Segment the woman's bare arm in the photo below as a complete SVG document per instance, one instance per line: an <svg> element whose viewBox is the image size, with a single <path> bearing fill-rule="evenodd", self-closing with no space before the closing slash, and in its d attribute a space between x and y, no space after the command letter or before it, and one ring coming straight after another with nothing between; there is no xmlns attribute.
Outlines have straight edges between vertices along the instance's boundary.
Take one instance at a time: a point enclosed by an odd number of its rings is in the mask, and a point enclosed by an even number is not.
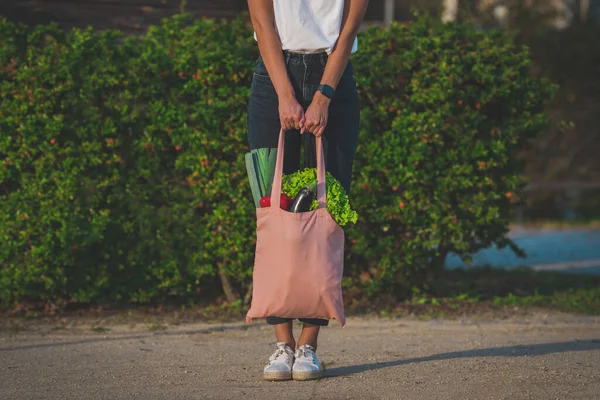
<svg viewBox="0 0 600 400"><path fill-rule="evenodd" d="M304 111L297 101L296 97L287 72L285 61L283 55L281 42L275 27L273 0L248 0L249 9L253 26L256 33L259 50L279 99L279 114L282 127L285 130L296 129L303 129L304 121Z"/></svg>
<svg viewBox="0 0 600 400"><path fill-rule="evenodd" d="M336 87L347 65L352 49L353 45L362 23L369 1L370 0L346 0L345 3L344 13L342 21L342 25L339 38L328 60L321 83Z"/></svg>
<svg viewBox="0 0 600 400"><path fill-rule="evenodd" d="M354 41L358 33L368 5L369 0L345 0L344 11L340 35L333 50L328 59L321 82L330 86L336 88L348 63ZM320 136L323 132L327 123L328 113L328 107L331 100L317 91L310 106L306 113L306 130Z"/></svg>

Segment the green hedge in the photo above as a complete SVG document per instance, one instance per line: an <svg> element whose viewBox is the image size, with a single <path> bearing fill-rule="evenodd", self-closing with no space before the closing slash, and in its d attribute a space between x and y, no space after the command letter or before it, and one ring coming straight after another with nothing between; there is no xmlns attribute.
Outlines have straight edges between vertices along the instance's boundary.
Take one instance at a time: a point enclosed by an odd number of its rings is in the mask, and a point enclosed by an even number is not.
<svg viewBox="0 0 600 400"><path fill-rule="evenodd" d="M420 282L441 268L448 252L456 253L469 263L471 254L493 245L508 246L521 253L506 236L516 194L523 188L526 180L520 175L524 163L517 157L538 134L552 125L543 111L556 88L545 80L530 78L531 63L527 49L515 45L512 38L501 30L479 31L469 25L443 25L427 18L421 18L411 25L393 25L385 30L371 30L360 38L363 50L354 59L363 102L361 146L358 155L355 178L354 205L362 217L357 230L352 231L354 264L376 289L410 287L405 283Z"/></svg>
<svg viewBox="0 0 600 400"><path fill-rule="evenodd" d="M183 16L172 17L139 38L126 37L115 31L74 30L66 33L51 25L29 30L0 18L0 90L0 302L8 304L29 300L60 302L134 302L161 301L168 297L213 296L223 292L231 302L249 293L254 239L254 213L243 160L246 147L245 112L257 49L247 25L241 20L220 23ZM507 195L522 187L521 164L514 155L549 124L542 110L555 89L546 82L530 78L528 53L499 31L481 32L463 25L442 26L425 16L412 25L368 30L360 35L360 52L353 57L363 106L361 138L351 199L362 219L348 233L347 287L399 291L422 282L424 272L437 270L447 252L456 252L464 257L490 244L506 244L505 234L512 207Z"/></svg>

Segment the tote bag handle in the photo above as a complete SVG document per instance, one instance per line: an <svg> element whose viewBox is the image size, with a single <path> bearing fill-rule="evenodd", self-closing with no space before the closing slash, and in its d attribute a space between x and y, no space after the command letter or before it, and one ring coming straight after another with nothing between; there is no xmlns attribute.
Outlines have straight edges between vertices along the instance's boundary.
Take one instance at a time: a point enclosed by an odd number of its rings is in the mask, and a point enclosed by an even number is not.
<svg viewBox="0 0 600 400"><path fill-rule="evenodd" d="M281 189L282 183L283 168L285 133L282 129L279 135L277 157L275 171L271 195L271 207L280 208ZM317 167L317 197L319 205L319 208L326 208L326 178L324 154L321 137L316 137Z"/></svg>

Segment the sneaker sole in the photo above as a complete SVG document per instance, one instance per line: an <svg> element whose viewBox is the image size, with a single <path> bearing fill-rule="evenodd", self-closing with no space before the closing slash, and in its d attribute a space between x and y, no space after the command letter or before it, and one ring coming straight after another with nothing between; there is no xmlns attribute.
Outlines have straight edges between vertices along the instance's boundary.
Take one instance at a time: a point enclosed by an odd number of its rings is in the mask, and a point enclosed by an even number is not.
<svg viewBox="0 0 600 400"><path fill-rule="evenodd" d="M271 381L283 381L290 380L292 379L292 375L291 373L279 372L264 372L263 375L264 380Z"/></svg>
<svg viewBox="0 0 600 400"><path fill-rule="evenodd" d="M322 377L322 371L311 371L309 372L293 372L292 375L293 380L302 381L314 380L319 379Z"/></svg>

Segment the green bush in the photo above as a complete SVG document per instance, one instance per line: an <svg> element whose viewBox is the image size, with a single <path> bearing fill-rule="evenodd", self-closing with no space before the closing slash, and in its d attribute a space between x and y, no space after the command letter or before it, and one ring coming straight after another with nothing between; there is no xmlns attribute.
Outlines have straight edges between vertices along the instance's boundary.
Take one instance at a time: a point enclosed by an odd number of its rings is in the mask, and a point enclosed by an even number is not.
<svg viewBox="0 0 600 400"><path fill-rule="evenodd" d="M188 17L175 17L152 29L143 38L125 38L118 32L73 31L65 34L54 27L41 27L30 33L3 20L0 30L15 39L0 44L1 75L0 168L0 267L0 299L6 302L27 299L87 301L140 301L212 289L218 268L225 278L231 276L247 283L252 252L253 220L242 162L245 143L244 113L256 50L244 23L219 24L206 20L189 21Z"/></svg>
<svg viewBox="0 0 600 400"><path fill-rule="evenodd" d="M362 102L362 126L352 200L361 217L356 230L351 232L353 248L351 265L372 277L368 281L372 289L406 288L442 267L448 252L456 253L468 262L470 254L493 245L516 247L505 237L514 207L511 201L525 184L521 174L523 163L516 156L540 133L547 129L550 123L543 111L555 88L546 81L531 78L528 50L514 44L512 38L498 30L480 31L469 25L443 25L430 18L420 18L411 25L393 25L385 30L371 29L360 37L361 49L354 61Z"/></svg>
<svg viewBox="0 0 600 400"><path fill-rule="evenodd" d="M245 112L257 49L250 30L242 20L220 23L177 15L150 29L144 37L132 38L115 31L74 30L66 33L51 25L30 30L0 19L0 73L0 302L7 304L26 300L92 302L131 302L160 301L168 297L213 296L223 292L231 302L249 293L254 239L254 212L243 159L246 148ZM479 32L460 25L441 26L425 17L413 25L370 30L360 35L361 51L353 58L363 103L363 124L351 203L361 217L357 226L349 231L347 275L351 282L370 273L370 289L394 288L397 282L416 282L422 271L434 270L449 251L464 256L494 243L504 244L511 204L505 195L521 188L520 165L513 155L548 124L542 110L553 89L545 82L529 78L528 54L499 32Z"/></svg>

